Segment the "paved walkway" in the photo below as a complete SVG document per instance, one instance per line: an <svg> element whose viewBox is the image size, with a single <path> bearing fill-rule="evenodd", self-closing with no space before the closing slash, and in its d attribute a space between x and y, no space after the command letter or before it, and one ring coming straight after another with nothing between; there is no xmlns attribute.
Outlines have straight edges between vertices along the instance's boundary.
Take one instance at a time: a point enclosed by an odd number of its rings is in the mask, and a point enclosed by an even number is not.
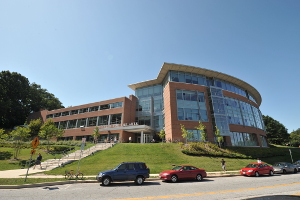
<svg viewBox="0 0 300 200"><path fill-rule="evenodd" d="M17 169L13 170L10 170L0 171L0 178L22 178L26 176L27 170L28 169ZM42 169L39 169L38 166L36 169L32 169L32 168L29 169L27 178L64 178L64 176L62 175L47 175L42 173L46 170ZM207 172L208 177L225 176L239 175L239 171L227 171L226 173L224 172L219 171L217 172ZM150 174L150 177L158 177L158 174ZM96 177L96 173L95 175L87 176L84 177Z"/></svg>

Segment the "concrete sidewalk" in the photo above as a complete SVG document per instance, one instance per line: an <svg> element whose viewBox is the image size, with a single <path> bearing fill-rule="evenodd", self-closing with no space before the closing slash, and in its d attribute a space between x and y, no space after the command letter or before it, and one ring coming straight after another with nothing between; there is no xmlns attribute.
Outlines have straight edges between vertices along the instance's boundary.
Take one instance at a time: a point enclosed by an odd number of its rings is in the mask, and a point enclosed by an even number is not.
<svg viewBox="0 0 300 200"><path fill-rule="evenodd" d="M0 171L0 178L23 178L26 176L27 170L28 169L17 169L13 170L10 170ZM30 168L28 172L28 174L27 178L64 178L64 176L62 175L47 175L42 173L47 170L45 170L37 168L35 169ZM239 171L225 171L227 172L220 171L216 171L218 172L207 172L208 179L210 177L219 177L236 175L240 175ZM154 178L158 178L159 176L159 174L150 174L150 177ZM96 173L95 175L83 176L86 177L96 177Z"/></svg>

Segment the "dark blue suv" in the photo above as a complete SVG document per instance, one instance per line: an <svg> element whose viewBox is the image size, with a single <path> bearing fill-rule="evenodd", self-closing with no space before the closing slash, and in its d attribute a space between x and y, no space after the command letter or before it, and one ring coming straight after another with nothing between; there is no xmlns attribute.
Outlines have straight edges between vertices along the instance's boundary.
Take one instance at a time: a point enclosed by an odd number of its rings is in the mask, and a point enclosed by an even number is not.
<svg viewBox="0 0 300 200"><path fill-rule="evenodd" d="M136 181L134 182L138 185L142 185L146 178L149 178L150 170L146 165L145 163L141 162L124 162L120 164L117 167L112 170L104 171L99 173L95 178L105 186L109 185L111 182L116 181Z"/></svg>

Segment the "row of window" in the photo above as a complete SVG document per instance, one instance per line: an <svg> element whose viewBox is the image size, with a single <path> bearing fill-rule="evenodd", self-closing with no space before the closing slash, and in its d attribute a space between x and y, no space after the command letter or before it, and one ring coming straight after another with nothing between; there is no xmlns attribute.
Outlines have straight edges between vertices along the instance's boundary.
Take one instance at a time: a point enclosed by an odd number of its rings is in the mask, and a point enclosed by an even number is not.
<svg viewBox="0 0 300 200"><path fill-rule="evenodd" d="M143 98L147 97L156 96L162 95L163 91L162 93L162 85L156 85L152 86L146 87L136 89L135 94L138 98Z"/></svg>
<svg viewBox="0 0 300 200"><path fill-rule="evenodd" d="M256 134L252 133L245 133L235 132L231 132L230 134L232 146L259 146Z"/></svg>
<svg viewBox="0 0 300 200"><path fill-rule="evenodd" d="M220 79L214 78L210 79L203 75L196 74L187 72L175 71L170 71L169 74L169 81L176 82L180 82L194 84L208 86L212 86L224 89L225 90L233 92L243 96L247 97L247 92L234 84ZM253 101L256 102L254 98L249 94L248 93L248 98Z"/></svg>
<svg viewBox="0 0 300 200"><path fill-rule="evenodd" d="M64 116L79 114L88 112L92 112L102 110L110 109L114 108L123 107L123 102L118 102L116 103L106 104L98 106L96 106L85 108L74 110L62 112L57 113L53 114L50 114L46 116L47 120L49 118L54 118Z"/></svg>
<svg viewBox="0 0 300 200"><path fill-rule="evenodd" d="M122 114L113 114L109 115L106 115L94 117L77 119L71 120L62 121L58 122L55 122L56 126L61 128L64 129L70 129L84 127L101 126L105 125L120 124L122 123Z"/></svg>

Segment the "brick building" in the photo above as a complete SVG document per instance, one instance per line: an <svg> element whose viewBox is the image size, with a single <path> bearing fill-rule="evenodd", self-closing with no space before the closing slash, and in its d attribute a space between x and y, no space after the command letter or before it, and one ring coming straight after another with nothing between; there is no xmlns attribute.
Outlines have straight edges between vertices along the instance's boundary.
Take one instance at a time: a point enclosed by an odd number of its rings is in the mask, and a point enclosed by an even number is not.
<svg viewBox="0 0 300 200"><path fill-rule="evenodd" d="M268 147L266 133L261 113L259 109L262 100L258 91L249 84L235 77L222 73L202 68L168 63L164 63L156 79L140 82L128 86L135 91L135 95L108 100L51 111L45 110L30 114L29 119L41 118L44 122L47 118L52 118L57 125L65 129L64 139L70 139L77 140L84 137L91 141L91 136L95 127L99 128L101 141L111 140L116 140L122 142L129 142L129 138L134 142L143 143L150 142L153 138L157 139L157 133L164 128L166 135L166 140L170 142L179 141L183 141L180 124L184 125L186 129L193 133L192 141L201 141L200 131L195 128L200 121L206 126L207 140L211 142L215 142L216 138L214 134L217 126L224 139L226 146L253 146Z"/></svg>

